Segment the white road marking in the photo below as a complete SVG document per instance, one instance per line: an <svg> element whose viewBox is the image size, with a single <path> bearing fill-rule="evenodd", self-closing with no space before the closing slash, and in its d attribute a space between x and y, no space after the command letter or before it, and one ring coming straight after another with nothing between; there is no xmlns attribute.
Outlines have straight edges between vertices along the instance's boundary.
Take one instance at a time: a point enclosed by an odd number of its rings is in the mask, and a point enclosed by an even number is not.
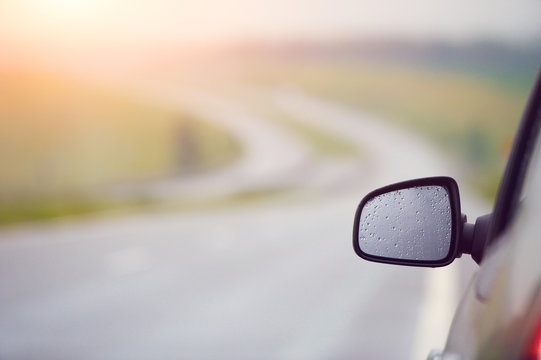
<svg viewBox="0 0 541 360"><path fill-rule="evenodd" d="M451 314L453 314L457 303L458 295L458 262L446 268L432 269L427 269L425 279L425 295L422 303L420 307L420 314L417 326L414 346L412 348L411 360L416 360L425 359L431 350L436 349L443 349L448 331L452 321Z"/></svg>

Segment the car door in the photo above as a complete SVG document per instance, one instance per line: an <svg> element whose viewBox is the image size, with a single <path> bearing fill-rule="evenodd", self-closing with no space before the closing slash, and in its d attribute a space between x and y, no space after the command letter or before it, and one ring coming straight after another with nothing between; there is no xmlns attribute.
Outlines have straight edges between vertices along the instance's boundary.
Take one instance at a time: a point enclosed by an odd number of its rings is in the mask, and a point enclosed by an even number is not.
<svg viewBox="0 0 541 360"><path fill-rule="evenodd" d="M515 143L505 172L492 216L489 234L479 269L462 300L456 313L443 354L432 354L431 359L538 359L541 334L541 139L539 131L541 120L541 100L540 81L539 76L515 139Z"/></svg>

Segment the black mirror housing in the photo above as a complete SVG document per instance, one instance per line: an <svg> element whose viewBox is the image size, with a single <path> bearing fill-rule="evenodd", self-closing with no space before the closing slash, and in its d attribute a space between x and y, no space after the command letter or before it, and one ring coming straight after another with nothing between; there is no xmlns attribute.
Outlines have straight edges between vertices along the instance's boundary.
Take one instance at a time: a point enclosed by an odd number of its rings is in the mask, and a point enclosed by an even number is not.
<svg viewBox="0 0 541 360"><path fill-rule="evenodd" d="M449 177L431 177L402 182L380 188L367 194L358 205L355 217L353 232L353 246L357 255L366 260L383 263L402 265L428 267L439 267L448 265L462 253L459 246L463 228L463 223L458 186L455 180Z"/></svg>

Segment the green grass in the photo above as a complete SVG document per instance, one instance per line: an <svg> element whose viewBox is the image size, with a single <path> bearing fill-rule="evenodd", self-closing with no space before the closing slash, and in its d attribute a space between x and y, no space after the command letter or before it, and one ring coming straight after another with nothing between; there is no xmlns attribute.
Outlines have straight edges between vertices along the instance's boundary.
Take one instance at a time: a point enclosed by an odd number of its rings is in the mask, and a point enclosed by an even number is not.
<svg viewBox="0 0 541 360"><path fill-rule="evenodd" d="M118 183L147 180L209 169L227 164L240 154L241 148L227 133L190 114L137 101L105 89L86 86L59 76L29 70L0 68L0 224L23 220L48 218L69 214L87 212L119 205L100 198L100 191Z"/></svg>
<svg viewBox="0 0 541 360"><path fill-rule="evenodd" d="M358 148L355 144L316 126L302 122L284 114L275 116L275 121L291 131L294 134L305 141L317 154L327 157L341 158L354 157L358 155Z"/></svg>
<svg viewBox="0 0 541 360"><path fill-rule="evenodd" d="M139 199L121 200L114 200L97 197L54 197L50 198L33 199L19 202L13 202L0 206L0 225L5 225L29 221L41 221L62 218L68 216L74 216L87 215L105 211L133 209L148 205L149 203Z"/></svg>
<svg viewBox="0 0 541 360"><path fill-rule="evenodd" d="M34 199L18 203L14 203L9 206L0 206L0 226L12 225L23 222L34 221L61 221L68 220L73 217L90 217L108 215L112 213L116 215L131 214L141 211L162 212L183 212L204 211L245 206L277 198L286 199L297 191L291 188L271 187L259 189L247 190L221 196L190 198L177 197L169 199L134 198L114 199L99 197L84 197L80 196L57 198L59 197Z"/></svg>
<svg viewBox="0 0 541 360"><path fill-rule="evenodd" d="M229 135L191 114L139 102L106 89L84 86L66 78L34 71L0 68L0 224L88 213L110 209L154 206L151 201L140 199L117 201L100 197L101 190L122 182L141 181L194 172L225 165L237 157L242 150ZM471 182L478 191L490 200L494 197L502 170L529 91L528 80L520 73L497 74L417 67L394 63L383 64L335 60L302 62L288 61L268 61L240 67L226 77L225 82L244 80L265 85L294 85L305 91L370 111L399 125L417 130L443 149L463 160ZM271 119L301 138L322 156L345 157L358 155L357 145L346 142L339 137L273 109L259 109ZM264 198L275 193L272 189L268 192L244 193L225 200L207 199L202 206ZM214 87L218 77L212 74L210 81Z"/></svg>

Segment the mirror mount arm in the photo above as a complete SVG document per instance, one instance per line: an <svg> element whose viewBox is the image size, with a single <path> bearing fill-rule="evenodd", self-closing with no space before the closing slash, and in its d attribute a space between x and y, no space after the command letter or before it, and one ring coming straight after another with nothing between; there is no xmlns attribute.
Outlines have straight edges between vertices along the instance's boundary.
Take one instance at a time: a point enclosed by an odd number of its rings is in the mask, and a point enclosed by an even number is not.
<svg viewBox="0 0 541 360"><path fill-rule="evenodd" d="M482 260L491 221L491 213L477 218L474 224L467 223L467 218L463 213L462 217L463 221L462 233L459 244L458 258L463 254L470 254L476 263L479 264Z"/></svg>

